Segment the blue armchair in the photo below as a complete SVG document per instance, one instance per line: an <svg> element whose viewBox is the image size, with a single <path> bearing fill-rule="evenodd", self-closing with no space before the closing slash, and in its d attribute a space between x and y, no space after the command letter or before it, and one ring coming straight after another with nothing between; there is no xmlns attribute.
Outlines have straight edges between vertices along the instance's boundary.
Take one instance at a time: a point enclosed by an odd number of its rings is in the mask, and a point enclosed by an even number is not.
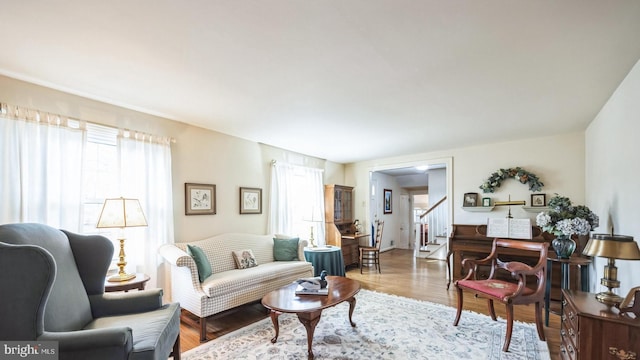
<svg viewBox="0 0 640 360"><path fill-rule="evenodd" d="M73 359L143 359L166 360L172 353L175 360L180 360L180 306L176 303L162 305L162 289L147 290L128 293L104 293L104 281L114 250L111 241L102 236L85 236L59 230L40 224L9 224L0 226L0 316L0 339L10 341L25 340L58 341L60 360Z"/></svg>

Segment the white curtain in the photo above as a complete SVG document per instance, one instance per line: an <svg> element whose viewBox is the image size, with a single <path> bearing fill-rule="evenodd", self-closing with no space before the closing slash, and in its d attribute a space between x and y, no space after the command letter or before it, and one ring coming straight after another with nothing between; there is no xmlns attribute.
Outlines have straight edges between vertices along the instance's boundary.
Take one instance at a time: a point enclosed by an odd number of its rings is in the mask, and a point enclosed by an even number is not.
<svg viewBox="0 0 640 360"><path fill-rule="evenodd" d="M38 121L22 119L6 114L6 108L2 107L4 115L0 115L0 223L34 222L47 224L54 227L79 232L81 228L82 194L82 158L85 134L84 130L66 127L68 120L57 118L52 124L38 116Z"/></svg>
<svg viewBox="0 0 640 360"><path fill-rule="evenodd" d="M125 229L128 267L136 272L141 272L150 276L149 288L160 287L166 289L170 288L163 267L163 260L158 254L158 248L162 245L174 242L173 206L172 193L171 158L171 150L168 142L158 143L144 139L138 139L119 137L120 167L120 187L122 196L139 199L147 220L148 227Z"/></svg>
<svg viewBox="0 0 640 360"><path fill-rule="evenodd" d="M273 234L293 234L294 226L294 220L293 218L294 208L292 200L294 197L294 168L288 164L273 162L272 165L270 202L269 223L268 233Z"/></svg>
<svg viewBox="0 0 640 360"><path fill-rule="evenodd" d="M274 162L272 166L269 228L269 232L273 234L301 235L302 239L309 239L306 229L313 228L315 243L319 245L325 245L324 207L324 197L323 170L278 162Z"/></svg>

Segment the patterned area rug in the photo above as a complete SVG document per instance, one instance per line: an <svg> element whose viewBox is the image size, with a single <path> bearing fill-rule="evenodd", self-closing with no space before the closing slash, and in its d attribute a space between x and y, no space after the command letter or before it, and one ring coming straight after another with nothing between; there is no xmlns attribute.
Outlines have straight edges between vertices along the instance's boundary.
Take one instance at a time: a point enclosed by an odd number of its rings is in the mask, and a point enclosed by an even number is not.
<svg viewBox="0 0 640 360"><path fill-rule="evenodd" d="M365 290L361 290L356 297L357 302L353 316L356 327L352 329L348 320L348 303L343 303L323 311L321 319L316 328L313 341L313 351L316 359L492 359L535 360L550 359L547 344L539 340L534 324L515 322L509 352L505 353L501 351L506 326L504 318L494 322L487 316L466 311L462 315L459 326L454 327L455 309L437 304ZM269 341L275 334L271 320L267 318L181 354L183 360L231 359L307 359L306 330L294 314L283 314L279 317L280 333L277 343L273 344Z"/></svg>

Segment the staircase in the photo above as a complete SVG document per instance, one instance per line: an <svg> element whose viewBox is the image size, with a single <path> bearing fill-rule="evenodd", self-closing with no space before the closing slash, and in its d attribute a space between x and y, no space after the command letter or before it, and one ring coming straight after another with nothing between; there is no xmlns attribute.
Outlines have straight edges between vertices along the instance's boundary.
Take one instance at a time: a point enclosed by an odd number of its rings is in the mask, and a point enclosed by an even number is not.
<svg viewBox="0 0 640 360"><path fill-rule="evenodd" d="M416 236L415 257L424 258L428 258L445 260L447 251L447 240L448 236L447 229L447 216L446 195L420 216L420 222L421 226L418 228Z"/></svg>

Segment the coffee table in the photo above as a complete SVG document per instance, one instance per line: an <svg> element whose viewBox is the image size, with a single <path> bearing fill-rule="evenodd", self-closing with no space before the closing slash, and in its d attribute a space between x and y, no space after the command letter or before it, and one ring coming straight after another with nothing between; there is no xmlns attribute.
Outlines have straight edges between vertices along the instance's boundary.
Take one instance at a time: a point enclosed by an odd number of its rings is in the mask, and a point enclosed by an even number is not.
<svg viewBox="0 0 640 360"><path fill-rule="evenodd" d="M270 310L270 316L274 326L275 331L275 335L271 340L272 344L276 342L279 335L279 331L278 316L283 313L295 313L301 323L305 326L307 334L308 354L308 359L313 359L312 344L315 328L321 317L322 310L336 305L345 301L349 302L349 321L352 327L357 326L352 320L352 316L356 303L355 295L360 291L360 283L354 280L345 277L335 276L327 276L328 285L329 291L329 295L296 295L295 290L298 284L294 283L273 291L269 293L262 298L262 305Z"/></svg>

